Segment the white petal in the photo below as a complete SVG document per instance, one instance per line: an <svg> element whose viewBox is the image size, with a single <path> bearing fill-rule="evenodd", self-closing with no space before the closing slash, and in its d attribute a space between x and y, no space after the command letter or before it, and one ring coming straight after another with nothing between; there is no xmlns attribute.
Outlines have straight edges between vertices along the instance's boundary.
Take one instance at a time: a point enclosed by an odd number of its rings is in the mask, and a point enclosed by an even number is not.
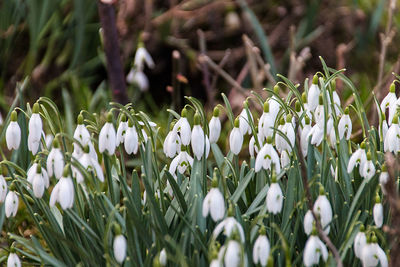
<svg viewBox="0 0 400 267"><path fill-rule="evenodd" d="M374 205L373 212L373 216L375 225L379 228L382 227L383 223L383 205L381 203L377 203Z"/></svg>
<svg viewBox="0 0 400 267"><path fill-rule="evenodd" d="M126 256L126 252L127 244L125 237L122 235L118 235L114 238L113 247L114 256L116 260L116 261L121 264L124 260Z"/></svg>

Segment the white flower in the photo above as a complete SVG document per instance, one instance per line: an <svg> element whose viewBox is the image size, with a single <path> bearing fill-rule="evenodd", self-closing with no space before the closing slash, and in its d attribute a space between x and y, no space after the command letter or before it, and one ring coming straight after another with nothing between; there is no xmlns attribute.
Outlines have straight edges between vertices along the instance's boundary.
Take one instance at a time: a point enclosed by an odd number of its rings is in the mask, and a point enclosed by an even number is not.
<svg viewBox="0 0 400 267"><path fill-rule="evenodd" d="M273 131L272 127L274 127L275 119L271 114L269 111L269 102L266 101L264 104L264 110L262 115L259 120L258 127L259 132L261 133L263 137L273 136ZM277 103L276 101L273 102Z"/></svg>
<svg viewBox="0 0 400 267"><path fill-rule="evenodd" d="M253 251L253 261L255 264L259 264L264 267L267 265L268 258L270 253L270 244L268 239L266 235L259 235L257 239L254 244Z"/></svg>
<svg viewBox="0 0 400 267"><path fill-rule="evenodd" d="M278 127L283 133L285 137L287 137L289 143L287 142L285 138L278 133L276 133L275 138L276 146L278 150L278 151L282 152L284 150L288 150L286 151L291 152L293 147L294 147L295 141L295 133L294 128L292 122L292 116L290 113L286 118L286 123L283 124Z"/></svg>
<svg viewBox="0 0 400 267"><path fill-rule="evenodd" d="M382 249L376 242L371 242L373 243L367 243L362 249L362 255L361 260L363 264L363 267L373 267L378 266L379 263L381 267L386 267L388 266L388 262L387 257L385 253Z"/></svg>
<svg viewBox="0 0 400 267"><path fill-rule="evenodd" d="M91 157L87 150L88 150L88 147L85 147L85 150L83 155L79 161L82 166L87 170L89 171L93 171L101 182L104 182L104 176L103 171L98 161ZM77 175L75 177L78 183L82 183L83 182L83 178L82 174L78 171Z"/></svg>
<svg viewBox="0 0 400 267"><path fill-rule="evenodd" d="M230 148L230 149L234 155L238 155L240 152L243 142L243 135L239 127L240 124L238 119L236 119L235 122L235 126L232 131L231 131L229 140Z"/></svg>
<svg viewBox="0 0 400 267"><path fill-rule="evenodd" d="M326 247L324 243L315 235L311 235L307 241L304 249L303 260L304 265L307 267L311 266L315 264L318 264L320 260L321 255L323 260L326 262L328 257L328 252Z"/></svg>
<svg viewBox="0 0 400 267"><path fill-rule="evenodd" d="M205 136L203 130L200 125L200 115L196 112L195 116L194 117L194 126L192 130L191 137L191 144L193 152L193 153L199 161L200 160L204 153L205 147Z"/></svg>
<svg viewBox="0 0 400 267"><path fill-rule="evenodd" d="M373 209L373 216L375 225L379 228L381 228L383 224L383 206L380 199L379 195L377 195L375 199L375 203Z"/></svg>
<svg viewBox="0 0 400 267"><path fill-rule="evenodd" d="M235 267L243 266L241 265L242 259L242 250L240 244L240 243L235 240L229 240L228 245L224 246L225 250L223 256L224 266ZM222 247L221 250L222 252Z"/></svg>
<svg viewBox="0 0 400 267"><path fill-rule="evenodd" d="M382 167L382 170L379 177L379 181L383 194L386 194L386 191L385 186L389 178L388 172L386 171L386 167L384 164Z"/></svg>
<svg viewBox="0 0 400 267"><path fill-rule="evenodd" d="M40 104L36 103L33 106L32 112L33 112L30 118L29 123L28 145L28 150L32 152L33 156L37 153L39 146L42 133L42 127L43 127L41 118L39 114L39 105Z"/></svg>
<svg viewBox="0 0 400 267"><path fill-rule="evenodd" d="M249 142L249 153L251 157L253 157L255 156L254 152L259 153L259 149L256 143L256 140L254 136L252 136ZM263 144L262 139L263 141L262 135L263 134L259 133L256 135L258 140L258 144L261 146Z"/></svg>
<svg viewBox="0 0 400 267"><path fill-rule="evenodd" d="M333 215L332 214L332 208L330 203L326 196L327 195L321 194L323 195L320 194L314 204L313 209L314 213L320 218L322 229L323 227L324 233L328 235L330 231L330 227L329 225L332 220ZM321 192L319 193L324 193L322 192Z"/></svg>
<svg viewBox="0 0 400 267"><path fill-rule="evenodd" d="M48 174L50 177L54 175L58 180L62 175L62 174L64 167L64 160L63 155L60 148L59 149L59 144L57 140L55 140L51 151L48 156L46 164Z"/></svg>
<svg viewBox="0 0 400 267"><path fill-rule="evenodd" d="M340 114L339 106L340 108L341 104L340 98L336 91L333 91L332 93L333 99L333 101L335 113L337 116ZM330 105L329 106L330 108Z"/></svg>
<svg viewBox="0 0 400 267"><path fill-rule="evenodd" d="M350 173L352 172L355 166L359 165L360 171L360 175L362 175L363 167L367 160L367 158L363 143L362 143L361 147L356 150L351 156L349 160L348 165L347 172Z"/></svg>
<svg viewBox="0 0 400 267"><path fill-rule="evenodd" d="M278 101L276 96L274 95L273 97L268 100L269 108L269 113L271 116L273 120L274 123L278 114L280 109L280 105ZM275 85L274 89L277 88Z"/></svg>
<svg viewBox="0 0 400 267"><path fill-rule="evenodd" d="M112 123L112 114L108 113L107 117L107 121L102 128L99 135L99 152L102 153L106 151L106 149L109 155L113 155L115 151L116 147L116 133L114 127Z"/></svg>
<svg viewBox="0 0 400 267"><path fill-rule="evenodd" d="M225 207L224 198L222 194L217 187L212 187L206 196L203 201L202 210L203 217L207 217L209 213L210 214L212 219L216 222L220 220L224 217L225 211Z"/></svg>
<svg viewBox="0 0 400 267"><path fill-rule="evenodd" d="M262 167L266 170L271 170L272 163L274 165L276 173L280 173L281 168L280 163L280 159L277 152L276 151L272 145L272 144L268 143L269 140L267 138L267 143L263 146L257 155L255 163L255 171L257 172L261 170Z"/></svg>
<svg viewBox="0 0 400 267"><path fill-rule="evenodd" d="M21 130L17 121L17 114L14 110L11 114L11 120L7 128L6 133L6 139L7 147L10 151L12 149L17 150L19 147L21 139Z"/></svg>
<svg viewBox="0 0 400 267"><path fill-rule="evenodd" d="M146 63L149 68L154 68L155 65L153 60L151 56L143 45L144 44L139 44L138 48L137 48L134 60L134 67L139 70L143 70L144 68L144 64Z"/></svg>
<svg viewBox="0 0 400 267"><path fill-rule="evenodd" d="M117 148L122 142L123 144L125 139L127 128L128 130L128 122L123 120L126 117L123 117L118 127L116 135L116 144Z"/></svg>
<svg viewBox="0 0 400 267"><path fill-rule="evenodd" d="M231 235L235 230L238 231L240 237L242 242L246 241L245 240L245 237L243 229L240 223L233 217L227 217L216 226L213 232L213 235L215 239L223 230L223 232L226 237L230 237Z"/></svg>
<svg viewBox="0 0 400 267"><path fill-rule="evenodd" d="M181 142L179 137L176 131L172 130L168 133L168 134L164 141L163 146L163 150L166 156L170 158L173 158L176 154L180 152Z"/></svg>
<svg viewBox="0 0 400 267"><path fill-rule="evenodd" d="M339 139L342 139L344 136L346 140L349 140L351 135L352 129L352 123L350 118L348 114L348 108L346 108L345 113L341 118L338 125ZM346 112L347 110L347 114Z"/></svg>
<svg viewBox="0 0 400 267"><path fill-rule="evenodd" d="M369 180L374 176L376 171L375 166L372 160L367 160L362 169L362 173L361 171L360 175L368 180ZM369 153L368 151L367 155Z"/></svg>
<svg viewBox="0 0 400 267"><path fill-rule="evenodd" d="M15 191L9 191L5 199L5 214L8 219L10 216L15 217L17 213L18 209L19 201L17 194L16 195Z"/></svg>
<svg viewBox="0 0 400 267"><path fill-rule="evenodd" d="M252 114L251 113L249 109L243 108L243 109L240 115L239 116L239 121L240 121L239 125L240 131L242 135L249 134L251 133L251 128L249 123L253 120ZM249 112L249 117L247 113L247 112Z"/></svg>
<svg viewBox="0 0 400 267"><path fill-rule="evenodd" d="M165 248L163 248L160 253L159 257L159 261L161 265L162 266L166 266L167 262L167 254Z"/></svg>
<svg viewBox="0 0 400 267"><path fill-rule="evenodd" d="M320 103L315 110L314 114L315 118L315 121L318 126L322 129L324 128L325 120L324 106L322 100L322 96L320 96Z"/></svg>
<svg viewBox="0 0 400 267"><path fill-rule="evenodd" d="M309 107L311 111L314 111L318 105L319 101L320 90L318 86L318 79L317 75L314 75L312 83L308 91L307 102Z"/></svg>
<svg viewBox="0 0 400 267"><path fill-rule="evenodd" d="M218 140L220 135L221 129L221 124L220 120L218 116L213 116L210 121L209 124L209 135L210 143L216 143Z"/></svg>
<svg viewBox="0 0 400 267"><path fill-rule="evenodd" d="M189 123L186 117L187 117L187 110L184 108L182 111L181 118L178 120L173 129L173 131L175 131L179 133L182 144L186 146L190 144L191 136L191 128Z"/></svg>
<svg viewBox="0 0 400 267"><path fill-rule="evenodd" d="M149 81L147 77L144 72L140 70L136 70L132 68L128 74L126 80L129 84L136 84L142 92L147 91L149 88Z"/></svg>
<svg viewBox="0 0 400 267"><path fill-rule="evenodd" d="M361 225L360 230L357 234L354 240L354 252L356 257L360 259L361 259L362 255L362 250L365 245L366 245L367 241L366 236L364 230L364 226L362 226Z"/></svg>
<svg viewBox="0 0 400 267"><path fill-rule="evenodd" d="M37 139L34 139L33 135L28 134L28 150L32 152L33 155L35 155L38 151L40 143L40 139L36 140Z"/></svg>
<svg viewBox="0 0 400 267"><path fill-rule="evenodd" d="M311 130L311 126L308 124L306 124L301 132L300 139L300 143L301 151L303 155L303 157L306 157L308 153L308 146L309 138L309 134Z"/></svg>
<svg viewBox="0 0 400 267"><path fill-rule="evenodd" d="M308 134L306 138L307 141L311 136L311 144L314 145L319 146L321 143L323 139L324 135L324 129L322 128L317 124L315 124L311 129Z"/></svg>
<svg viewBox="0 0 400 267"><path fill-rule="evenodd" d="M208 137L206 134L205 138L206 142L206 157L207 159L210 151L210 142Z"/></svg>
<svg viewBox="0 0 400 267"><path fill-rule="evenodd" d="M127 154L132 154L132 153L136 154L138 150L139 146L139 140L137 132L135 127L129 120L129 126L126 131L124 145L125 150Z"/></svg>
<svg viewBox="0 0 400 267"><path fill-rule="evenodd" d="M173 175L176 176L176 169L178 169L178 172L182 174L185 172L188 166L192 166L193 164L193 158L185 151L181 151L172 161L169 168L169 172Z"/></svg>
<svg viewBox="0 0 400 267"><path fill-rule="evenodd" d="M379 134L379 136L381 140L385 140L388 130L388 125L386 120L384 119L379 125L379 130L378 128Z"/></svg>
<svg viewBox="0 0 400 267"><path fill-rule="evenodd" d="M56 204L56 202L60 203L62 209L65 210L73 207L74 199L74 187L72 179L68 176L66 170L68 170L67 168L64 172L63 176L62 176L54 187L50 197L49 205L52 207Z"/></svg>
<svg viewBox="0 0 400 267"><path fill-rule="evenodd" d="M28 170L27 175L27 181L32 185L36 174L41 174L42 178L43 178L45 187L48 188L49 186L49 177L47 172L46 169L40 166L41 167L38 167L38 163L34 163Z"/></svg>
<svg viewBox="0 0 400 267"><path fill-rule="evenodd" d="M304 226L304 230L307 235L310 235L312 231L313 228L314 218L312 214L311 210L308 210L305 215L304 218L304 223L303 221Z"/></svg>
<svg viewBox="0 0 400 267"><path fill-rule="evenodd" d="M223 267L218 259L213 259L210 263L209 267Z"/></svg>
<svg viewBox="0 0 400 267"><path fill-rule="evenodd" d="M7 193L8 188L7 183L3 175L0 174L0 203L3 203L5 200Z"/></svg>
<svg viewBox="0 0 400 267"><path fill-rule="evenodd" d="M384 141L384 150L385 152L389 151L395 153L397 153L400 149L400 128L398 122L398 117L396 116L393 120L393 122L389 128L386 134Z"/></svg>
<svg viewBox="0 0 400 267"><path fill-rule="evenodd" d="M21 267L21 263L19 258L16 253L11 252L8 257L7 262L7 267Z"/></svg>
<svg viewBox="0 0 400 267"><path fill-rule="evenodd" d="M77 122L77 126L74 132L74 139L78 140L79 142L83 147L87 145L90 141L90 134L89 132L83 123L84 119L82 115L80 113L78 116ZM77 158L81 157L80 156L83 152L80 146L74 142L74 152L77 151L75 152L79 155Z"/></svg>
<svg viewBox="0 0 400 267"><path fill-rule="evenodd" d="M388 107L390 111L390 107L394 106L397 99L395 92L395 86L393 82L391 85L388 93L382 101L380 105L380 110L381 108L382 113L386 113L385 112Z"/></svg>
<svg viewBox="0 0 400 267"><path fill-rule="evenodd" d="M285 167L290 164L290 158L289 154L287 150L283 150L285 151L282 151L280 159L281 161L281 166L284 167Z"/></svg>
<svg viewBox="0 0 400 267"><path fill-rule="evenodd" d="M274 214L277 214L281 212L283 204L283 194L281 189L278 183L274 182L272 182L268 190L266 199L266 203L268 212L270 212Z"/></svg>
<svg viewBox="0 0 400 267"><path fill-rule="evenodd" d="M113 248L114 256L117 262L121 264L122 264L126 256L127 243L126 239L123 235L119 234L120 235L115 236L113 243Z"/></svg>

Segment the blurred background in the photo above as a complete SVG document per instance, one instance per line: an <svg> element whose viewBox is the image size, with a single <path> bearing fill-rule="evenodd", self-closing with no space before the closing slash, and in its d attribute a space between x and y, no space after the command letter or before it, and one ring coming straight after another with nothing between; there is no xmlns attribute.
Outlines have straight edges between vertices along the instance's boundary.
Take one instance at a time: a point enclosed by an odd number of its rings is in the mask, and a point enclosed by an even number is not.
<svg viewBox="0 0 400 267"><path fill-rule="evenodd" d="M220 93L224 92L231 99L234 110L240 108L244 99L253 90L261 93L264 87L272 87L278 79L275 74L280 73L303 87L304 80L322 69L319 56L323 57L329 67L338 69L346 68L345 74L350 77L358 89L367 106L371 103L371 90L386 92L390 83L394 78L392 72L399 73L399 38L396 32L400 24L400 14L396 12L395 1L383 0L316 0L304 1L296 0L274 1L238 0L183 0L116 0L113 4L124 77L128 75L139 43L143 44L154 60L155 67L142 70L149 82L149 89L143 92L136 83L127 84L127 101L157 117L160 110L170 107L172 102L177 108L183 101L183 95L197 96L209 109L221 101ZM99 111L112 97L107 81L106 58L101 40L98 2L94 0L1 0L0 5L0 94L0 110L4 114L15 96L17 82L30 75L30 79L24 94L28 101L34 102L39 96L48 96L62 107L68 102L70 110L87 109L92 112ZM337 84L338 90L343 90L341 97L344 102L350 94L342 84Z"/></svg>

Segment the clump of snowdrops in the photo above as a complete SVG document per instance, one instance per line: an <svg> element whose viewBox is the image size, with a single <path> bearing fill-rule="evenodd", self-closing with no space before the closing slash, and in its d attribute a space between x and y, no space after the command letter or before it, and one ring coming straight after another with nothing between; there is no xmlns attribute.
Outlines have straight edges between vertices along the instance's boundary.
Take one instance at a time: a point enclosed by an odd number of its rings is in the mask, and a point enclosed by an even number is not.
<svg viewBox="0 0 400 267"><path fill-rule="evenodd" d="M79 113L74 135L67 134L58 109L50 99L42 97L31 107L10 111L5 132L7 148L14 152L0 162L4 173L0 177L1 224L9 246L7 260L8 266L21 266L21 262L57 266L238 266L309 266L321 264L336 265L332 252L322 238L316 226L332 241L345 265L387 266L389 247L382 226L388 222L388 209L382 187L388 176L383 157L385 151L396 153L400 150L399 104L392 84L387 97L377 106L380 118L378 130L369 126L365 111L355 87L342 72L329 69L324 64L324 73L317 73L310 83L307 79L303 86L295 85L284 77L273 89L267 89L269 96L265 99L255 93L244 103L242 113L234 115L226 97L222 95L225 105L217 105L210 119L199 101L189 96L180 115L172 110L169 125L157 125L131 104L123 106L114 102L105 114L91 114L84 110ZM14 225L21 209L28 213L37 231L29 237L23 236ZM354 105L344 106L335 89L335 79L341 79L353 93ZM229 128L229 140L221 140L220 134L225 128ZM353 137L353 121L357 121L361 131ZM305 186L310 190L312 204L307 202ZM230 150L222 151L219 144L227 143ZM132 158L138 163L135 167L126 165ZM390 115L385 119L386 108Z"/></svg>

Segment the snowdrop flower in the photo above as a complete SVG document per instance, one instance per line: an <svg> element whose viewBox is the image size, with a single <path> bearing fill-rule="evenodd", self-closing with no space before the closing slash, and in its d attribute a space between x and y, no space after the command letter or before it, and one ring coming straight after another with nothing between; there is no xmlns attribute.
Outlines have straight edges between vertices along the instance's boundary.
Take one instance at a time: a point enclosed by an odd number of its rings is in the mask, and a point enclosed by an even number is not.
<svg viewBox="0 0 400 267"><path fill-rule="evenodd" d="M222 194L218 188L218 182L215 176L212 182L212 187L206 196L203 201L202 210L203 217L207 217L209 213L210 214L212 219L216 222L220 220L224 217L225 211L225 207L224 198Z"/></svg>
<svg viewBox="0 0 400 267"><path fill-rule="evenodd" d="M266 137L271 136L272 138L273 132L272 126L273 128L274 126L275 118L270 114L269 109L269 103L267 100L264 104L263 111L263 113L259 120L258 127L259 133L260 133L262 137Z"/></svg>
<svg viewBox="0 0 400 267"><path fill-rule="evenodd" d="M54 139L54 136L50 133L51 134L46 134L45 137L45 144L47 148L50 148L52 143ZM44 148L41 143L41 149L44 150Z"/></svg>
<svg viewBox="0 0 400 267"><path fill-rule="evenodd" d="M213 237L216 239L223 230L223 234L227 237L230 237L235 230L239 233L240 239L243 243L245 241L245 237L243 229L241 225L233 216L233 208L229 207L228 213L228 217L226 218L218 224L215 228L213 232Z"/></svg>
<svg viewBox="0 0 400 267"><path fill-rule="evenodd" d="M365 164L367 160L367 156L365 150L365 144L363 141L360 146L351 156L349 160L348 165L347 172L350 173L352 172L355 166L359 165L360 173L361 176Z"/></svg>
<svg viewBox="0 0 400 267"><path fill-rule="evenodd" d="M359 231L356 236L354 240L354 252L356 257L360 259L361 259L362 255L362 250L365 245L366 245L367 241L366 235L364 231L365 231L364 225L361 225Z"/></svg>
<svg viewBox="0 0 400 267"><path fill-rule="evenodd" d="M335 113L337 116L340 115L340 111L339 108L341 105L340 97L339 96L335 90L333 90L332 94L334 107ZM330 109L330 104L329 107ZM329 97L330 99L330 96Z"/></svg>
<svg viewBox="0 0 400 267"><path fill-rule="evenodd" d="M221 129L221 123L219 117L219 111L218 107L215 107L213 111L213 116L210 121L209 124L209 140L211 144L216 143L218 140L220 135Z"/></svg>
<svg viewBox="0 0 400 267"><path fill-rule="evenodd" d="M266 170L271 170L272 164L274 165L276 173L280 173L281 170L280 161L278 154L272 145L272 139L273 138L269 137L267 139L267 143L263 146L257 155L255 163L255 171L257 172L261 170L261 168L265 169Z"/></svg>
<svg viewBox="0 0 400 267"><path fill-rule="evenodd" d="M224 266L234 267L245 266L241 264L243 264L243 260L242 249L240 243L237 241L232 239L228 241L227 245L221 247L219 258L223 258Z"/></svg>
<svg viewBox="0 0 400 267"><path fill-rule="evenodd" d="M116 144L117 148L121 143L124 143L126 132L128 128L128 122L126 121L126 117L124 113L121 117L121 120L117 130L116 137Z"/></svg>
<svg viewBox="0 0 400 267"><path fill-rule="evenodd" d="M314 75L312 82L312 84L309 89L308 91L308 95L307 102L309 107L311 111L314 111L318 105L318 101L320 93L320 90L318 86L318 76L316 75Z"/></svg>
<svg viewBox="0 0 400 267"><path fill-rule="evenodd" d="M380 108L383 114L386 110L388 107L390 112L390 107L394 106L397 99L395 92L395 85L393 82L390 86L389 92L388 93L382 101L380 105ZM392 117L393 119L393 115L394 115L393 113Z"/></svg>
<svg viewBox="0 0 400 267"><path fill-rule="evenodd" d="M319 146L321 143L323 139L324 135L324 129L322 128L317 124L315 124L311 129L308 134L306 138L307 141L311 136L311 144L317 146Z"/></svg>
<svg viewBox="0 0 400 267"><path fill-rule="evenodd" d="M27 174L27 180L32 186L35 176L38 174L40 174L44 182L45 187L48 188L49 186L49 177L47 172L45 168L41 167L41 165L36 162L28 169Z"/></svg>
<svg viewBox="0 0 400 267"><path fill-rule="evenodd" d="M177 132L172 129L168 134L164 141L163 146L163 150L166 156L170 158L173 158L176 154L180 152L181 142Z"/></svg>
<svg viewBox="0 0 400 267"><path fill-rule="evenodd" d="M367 160L360 171L360 175L368 180L369 180L374 176L376 171L375 166L371 159L371 152L368 152L367 155Z"/></svg>
<svg viewBox="0 0 400 267"><path fill-rule="evenodd" d="M132 121L130 120L129 120L125 135L124 147L127 154L132 154L132 153L136 154L138 150L139 146L139 140L137 132L135 127Z"/></svg>
<svg viewBox="0 0 400 267"><path fill-rule="evenodd" d="M112 114L110 111L107 115L107 121L102 128L99 135L99 152L102 153L106 151L107 151L110 156L114 154L116 147L116 133L114 127L112 123Z"/></svg>
<svg viewBox="0 0 400 267"><path fill-rule="evenodd" d="M219 259L213 259L210 263L209 267L223 267L221 264Z"/></svg>
<svg viewBox="0 0 400 267"><path fill-rule="evenodd" d="M21 267L21 262L19 258L15 252L15 251L11 250L13 251L9 254L7 261L7 267Z"/></svg>
<svg viewBox="0 0 400 267"><path fill-rule="evenodd" d="M281 166L284 167L288 166L290 163L290 158L289 154L287 150L283 150L285 151L282 151L280 159L281 163Z"/></svg>
<svg viewBox="0 0 400 267"><path fill-rule="evenodd" d="M383 267L387 267L388 265L388 261L387 257L385 253L382 249L377 243L377 239L375 235L373 233L372 237L367 238L367 242L366 245L364 245L362 249L361 260L363 264L363 267L373 267L378 266L378 264Z"/></svg>
<svg viewBox="0 0 400 267"><path fill-rule="evenodd" d="M61 206L62 209L65 210L73 207L74 199L74 187L73 182L70 176L69 175L69 165L65 166L65 167L63 171L63 175L62 176L54 187L51 193L49 203L50 207L52 207L58 202Z"/></svg>
<svg viewBox="0 0 400 267"><path fill-rule="evenodd" d="M6 131L6 139L7 147L10 151L12 149L17 150L19 147L21 139L21 130L17 121L17 113L14 109L11 114L11 119Z"/></svg>
<svg viewBox="0 0 400 267"><path fill-rule="evenodd" d="M379 181L383 194L386 194L386 191L385 186L389 178L389 177L386 166L387 165L383 164L381 170L380 176L379 177Z"/></svg>
<svg viewBox="0 0 400 267"><path fill-rule="evenodd" d="M314 112L315 120L316 124L322 129L324 128L325 120L325 113L324 108L323 97L322 92L319 96L319 103Z"/></svg>
<svg viewBox="0 0 400 267"><path fill-rule="evenodd" d="M200 160L204 153L205 143L205 136L203 130L200 125L200 115L197 111L194 117L194 124L191 135L191 144L193 152L193 153L199 161Z"/></svg>
<svg viewBox="0 0 400 267"><path fill-rule="evenodd" d="M77 126L74 132L74 139L76 139L80 144L80 145L76 142L73 143L74 149L73 155L71 155L77 159L78 159L82 156L83 152L81 146L83 147L87 145L87 144L91 144L90 139L90 134L83 122L85 120L84 119L81 113L80 115L79 113L77 121ZM97 155L93 146L93 151L97 159Z"/></svg>
<svg viewBox="0 0 400 267"><path fill-rule="evenodd" d="M332 220L333 215L332 214L332 208L330 203L324 192L324 190L321 186L320 190L319 195L317 199L314 204L313 209L314 213L319 217L321 224L322 227L326 235L327 234L328 235L330 231L330 227L329 225Z"/></svg>
<svg viewBox="0 0 400 267"><path fill-rule="evenodd" d="M273 174L272 178L272 182L268 190L266 199L267 211L274 214L277 214L281 212L283 204L283 194L281 189L279 185L276 180L276 176Z"/></svg>
<svg viewBox="0 0 400 267"><path fill-rule="evenodd" d="M173 129L173 131L177 132L180 134L180 138L182 145L186 146L190 144L191 138L191 128L189 123L187 119L187 112L186 108L184 108L181 113L181 118L178 120Z"/></svg>
<svg viewBox="0 0 400 267"><path fill-rule="evenodd" d="M91 157L89 153L89 147L85 146L83 155L79 161L83 168L84 168L89 171L93 171L94 173L101 182L104 182L104 176L103 171L100 165L97 160ZM78 183L82 183L84 181L84 177L78 170L74 175Z"/></svg>
<svg viewBox="0 0 400 267"><path fill-rule="evenodd" d="M312 231L314 222L314 218L311 210L308 210L305 215L303 224L305 233L308 235L310 235Z"/></svg>
<svg viewBox="0 0 400 267"><path fill-rule="evenodd" d="M304 157L306 157L308 152L308 146L309 134L311 130L310 121L309 117L306 115L305 119L305 123L303 128L301 132L300 139L300 145L303 156Z"/></svg>
<svg viewBox="0 0 400 267"><path fill-rule="evenodd" d="M7 193L7 195L5 199L5 214L8 219L10 216L15 217L17 213L18 209L19 201L18 197L15 191L11 190Z"/></svg>
<svg viewBox="0 0 400 267"><path fill-rule="evenodd" d="M167 254L165 248L163 248L160 253L159 257L159 261L161 265L162 266L166 266L167 262Z"/></svg>
<svg viewBox="0 0 400 267"><path fill-rule="evenodd" d="M177 169L180 174L183 174L189 166L193 166L193 158L185 151L185 147L182 147L180 152L179 153L172 161L169 168L169 172L176 177L176 171Z"/></svg>
<svg viewBox="0 0 400 267"><path fill-rule="evenodd" d="M383 224L383 204L382 206L381 200L378 194L377 194L375 199L375 203L373 209L373 216L375 225L379 228L381 228Z"/></svg>
<svg viewBox="0 0 400 267"><path fill-rule="evenodd" d="M34 156L37 152L39 148L40 141L42 133L42 122L41 118L39 114L39 105L40 104L36 103L33 106L32 112L33 112L30 118L29 123L28 145L28 150L32 152Z"/></svg>
<svg viewBox="0 0 400 267"><path fill-rule="evenodd" d="M378 128L380 140L385 140L387 132L388 132L389 126L388 128L388 123L387 123L385 114L382 114L382 119L381 123L380 123Z"/></svg>
<svg viewBox="0 0 400 267"><path fill-rule="evenodd" d="M398 115L397 112L393 119L393 122L389 128L386 134L384 141L384 150L385 152L389 151L395 153L397 153L400 149L400 129L399 124Z"/></svg>
<svg viewBox="0 0 400 267"><path fill-rule="evenodd" d="M351 120L349 116L349 111L348 107L347 107L344 112L344 114L341 118L338 125L339 139L342 139L344 136L346 140L349 140L351 135L352 129L352 124Z"/></svg>
<svg viewBox="0 0 400 267"><path fill-rule="evenodd" d="M275 122L277 116L280 110L281 109L280 104L277 97L274 95L268 100L269 108L269 112L272 117L274 122ZM275 85L273 89L276 95L279 95L280 88L279 85Z"/></svg>
<svg viewBox="0 0 400 267"><path fill-rule="evenodd" d="M240 127L241 122L240 121L238 118L236 118L234 124L234 129L231 131L229 140L230 148L230 149L234 155L238 155L240 152L243 142L243 135L239 127Z"/></svg>
<svg viewBox="0 0 400 267"><path fill-rule="evenodd" d="M119 264L122 264L125 259L126 255L127 243L126 238L121 234L116 235L113 242L113 248L114 256L116 260Z"/></svg>
<svg viewBox="0 0 400 267"><path fill-rule="evenodd" d="M292 116L293 115L289 114L286 117L286 123L282 117L281 121L280 124L281 124L278 128L283 132L284 136L286 136L289 141L289 143L287 142L285 138L278 133L277 132L275 136L275 140L276 146L278 151L282 152L284 150L288 150L286 151L291 152L293 147L294 147L295 141L295 133L294 128L292 122Z"/></svg>
<svg viewBox="0 0 400 267"><path fill-rule="evenodd" d="M255 156L254 152L256 152L258 155L259 149L259 148L257 144L256 143L256 138L253 136L252 136L249 142L249 153L251 157L253 157ZM256 133L258 144L261 146L263 143L263 138L261 132L258 131L258 127L256 127L256 129L257 135Z"/></svg>
<svg viewBox="0 0 400 267"><path fill-rule="evenodd" d="M305 123L305 119L306 117L311 118L312 116L311 112L308 109L308 105L306 101L307 101L306 96L305 99L305 103L303 103L304 107L304 111L303 108L298 100L295 103L295 110L297 114L298 117L300 118L303 114L304 112L304 115L301 120L300 123L301 127L303 127L304 129ZM300 130L301 132L301 128L299 128ZM303 99L303 94L302 97Z"/></svg>
<svg viewBox="0 0 400 267"><path fill-rule="evenodd" d="M251 134L252 129L251 131L250 123L253 119L252 115L249 109L248 108L247 102L245 102L244 105L244 107L242 111L239 116L239 120L240 122L239 126L241 134L244 135L247 133L247 134Z"/></svg>
<svg viewBox="0 0 400 267"><path fill-rule="evenodd" d="M146 49L143 44L144 43L139 43L138 48L137 48L134 60L134 67L139 70L143 70L144 68L144 64L145 64L150 68L154 68L155 66L155 64L151 56Z"/></svg>
<svg viewBox="0 0 400 267"><path fill-rule="evenodd" d="M328 261L327 260L328 256L328 252L326 247L324 243L320 240L316 233L315 226L312 234L309 238L306 243L304 250L303 258L303 262L306 267L312 266L319 263L320 259L321 255L324 262Z"/></svg>
<svg viewBox="0 0 400 267"><path fill-rule="evenodd" d="M47 170L48 174L50 177L54 175L58 180L62 175L62 174L64 167L64 160L63 155L60 148L59 147L59 143L57 139L56 138L53 142L53 146L51 151L48 156L47 161Z"/></svg>
<svg viewBox="0 0 400 267"><path fill-rule="evenodd" d="M41 198L43 196L45 187L46 187L46 182L44 177L42 173L42 169L40 163L39 165L38 163L36 172L34 175L31 181L30 181L32 185L32 189L35 197L37 198Z"/></svg>
<svg viewBox="0 0 400 267"><path fill-rule="evenodd" d="M267 264L270 253L270 243L266 235L266 232L264 226L262 226L259 232L259 235L257 239L254 244L253 251L253 260L254 264L259 264L263 267L265 267Z"/></svg>
<svg viewBox="0 0 400 267"><path fill-rule="evenodd" d="M0 204L4 202L6 197L8 188L7 183L3 175L1 173L0 175Z"/></svg>
<svg viewBox="0 0 400 267"><path fill-rule="evenodd" d="M143 93L149 89L149 81L147 77L144 72L140 70L135 70L133 67L128 74L126 79L127 83L132 84L136 84Z"/></svg>

